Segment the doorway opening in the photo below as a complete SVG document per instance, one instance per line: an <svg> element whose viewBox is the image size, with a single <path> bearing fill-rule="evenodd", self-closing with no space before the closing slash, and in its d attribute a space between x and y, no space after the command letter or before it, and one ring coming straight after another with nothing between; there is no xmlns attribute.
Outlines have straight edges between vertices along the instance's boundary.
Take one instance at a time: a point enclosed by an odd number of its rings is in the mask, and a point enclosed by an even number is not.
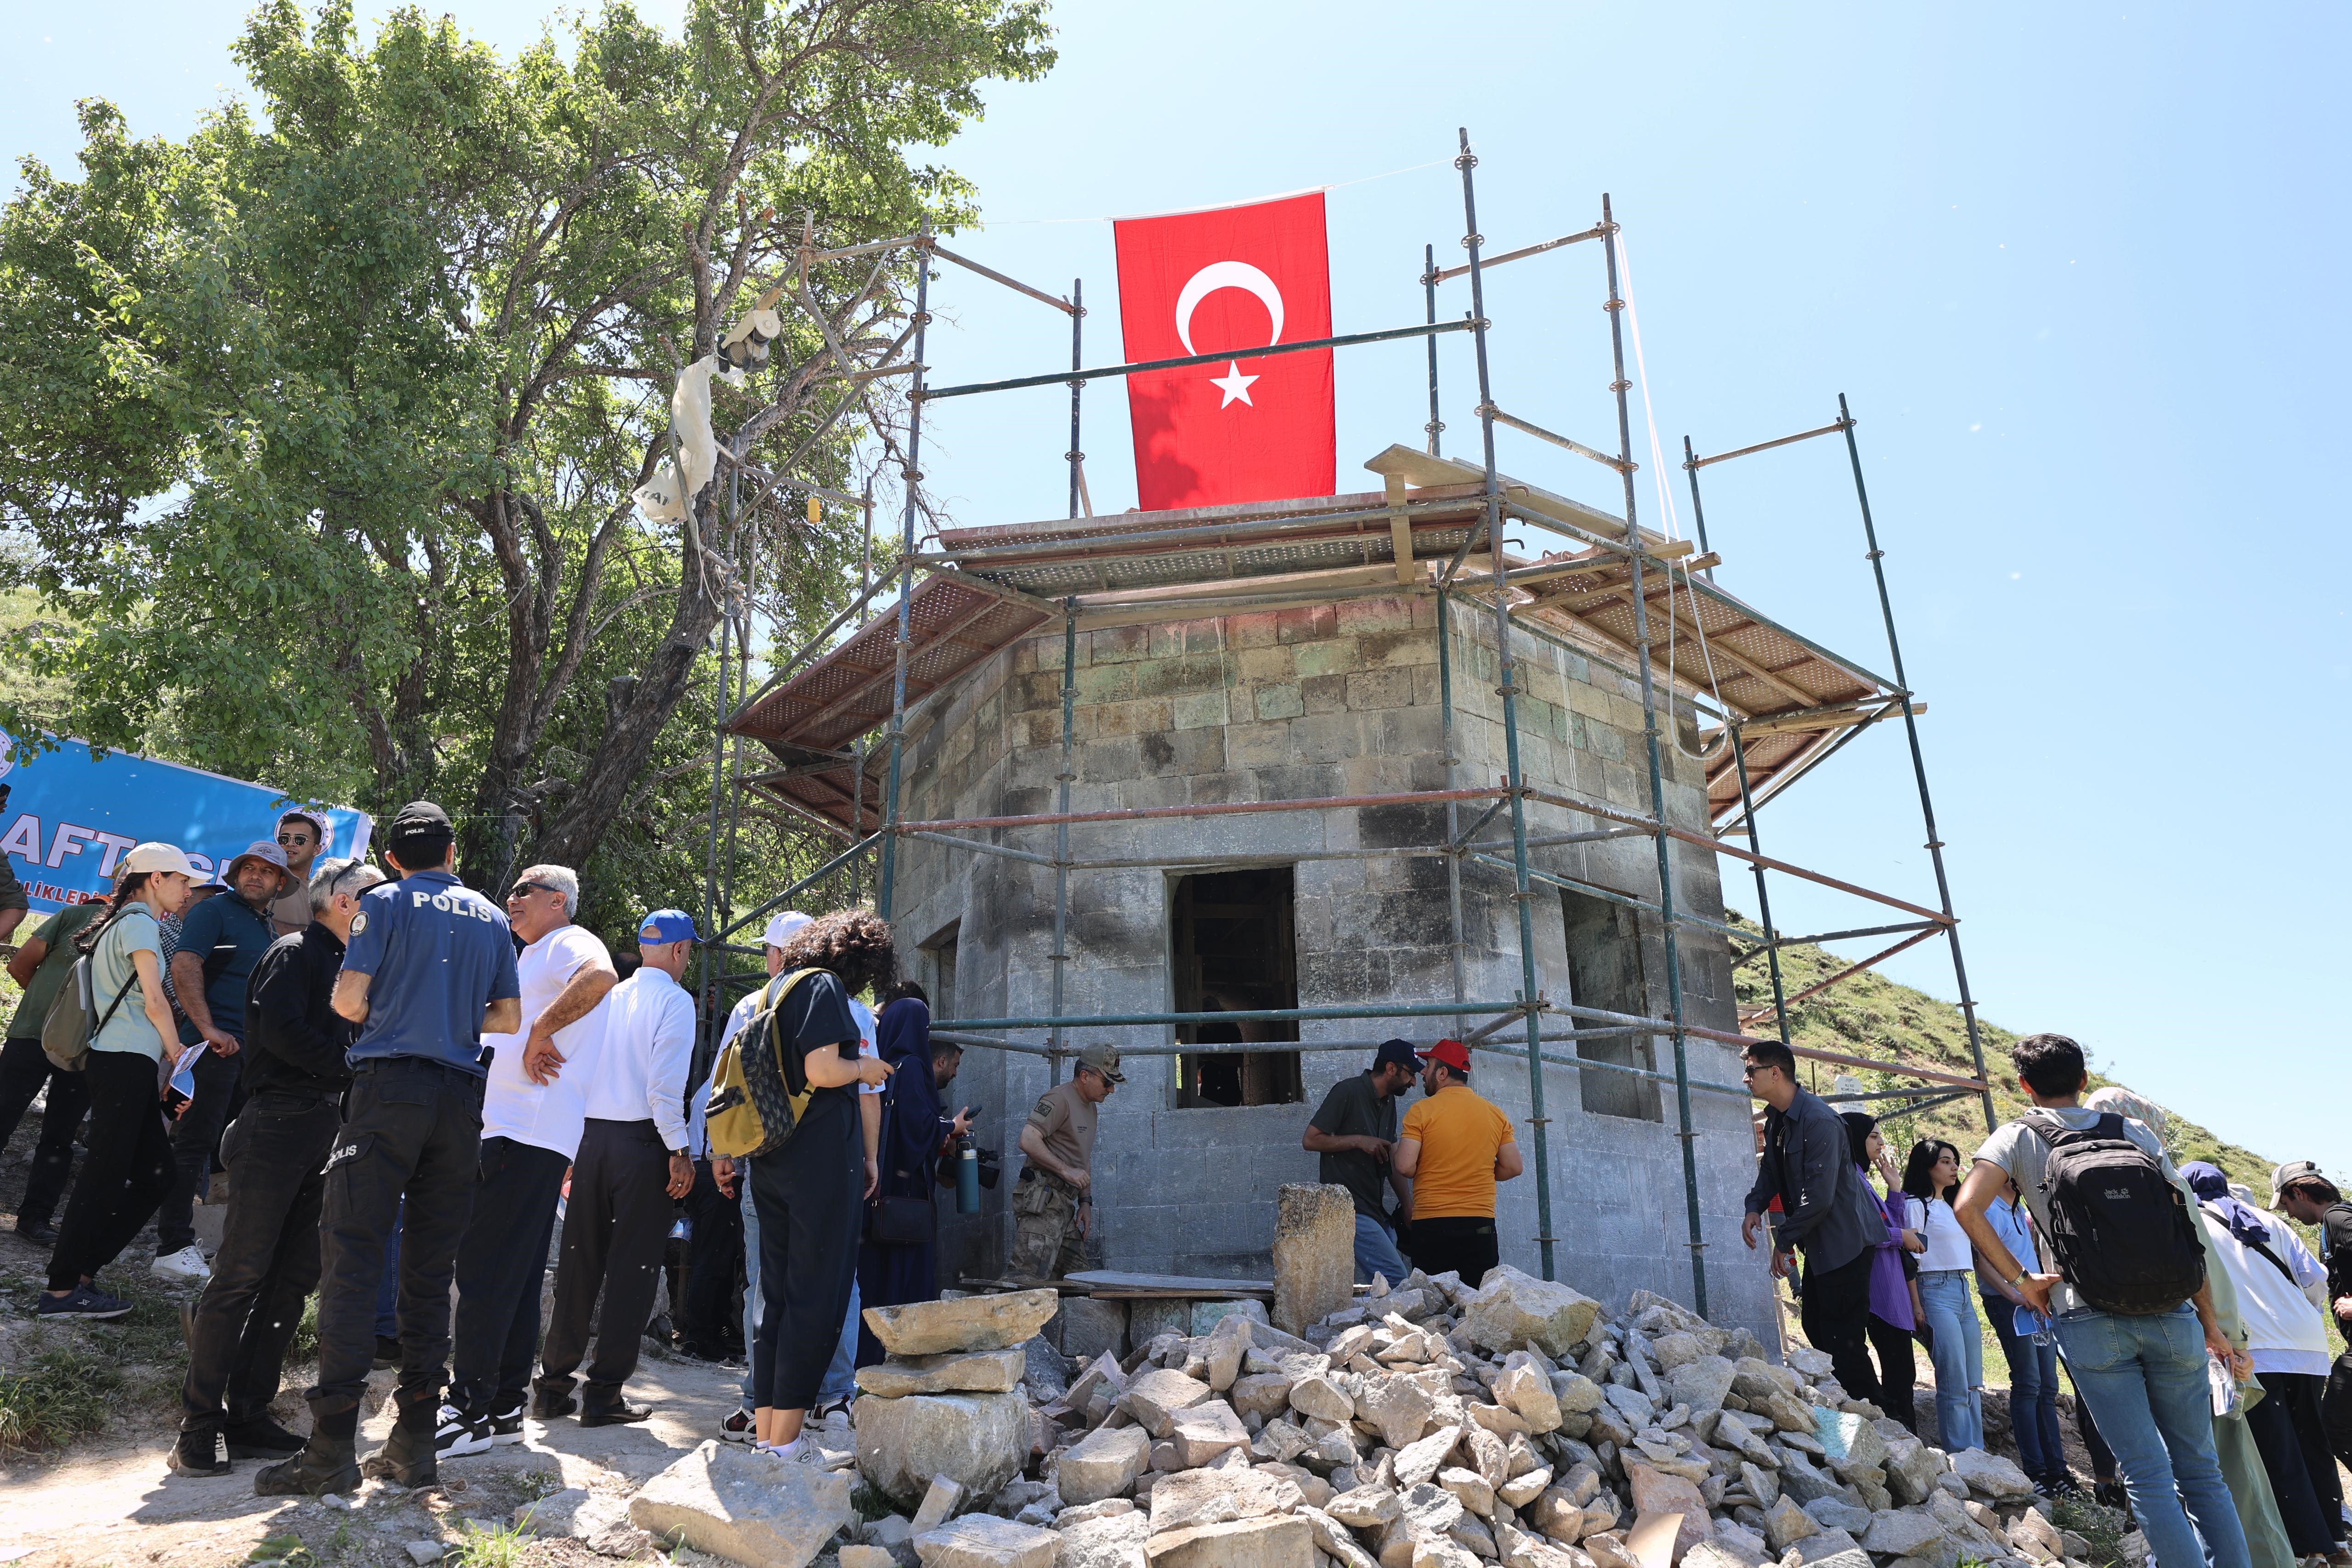
<svg viewBox="0 0 2352 1568"><path fill-rule="evenodd" d="M1651 1016L1644 970L1642 925L1635 910L1591 895L1563 889L1561 898L1572 1001L1578 1005L1643 1017ZM1581 1108L1588 1113L1655 1121L1664 1117L1657 1082L1627 1072L1586 1069L1579 1072ZM1615 1035L1575 1040L1579 1058L1654 1071L1654 1036ZM1600 1027L1595 1020L1579 1020L1576 1028Z"/></svg>
<svg viewBox="0 0 2352 1568"><path fill-rule="evenodd" d="M1297 1005L1293 867L1282 866L1176 877L1171 901L1173 1005L1179 1012L1246 1011L1295 1009ZM1276 1050L1179 1054L1179 1108L1242 1106L1299 1103L1305 1098L1298 1051ZM1296 1020L1240 1019L1176 1026L1178 1043L1188 1045L1296 1042L1299 1039Z"/></svg>

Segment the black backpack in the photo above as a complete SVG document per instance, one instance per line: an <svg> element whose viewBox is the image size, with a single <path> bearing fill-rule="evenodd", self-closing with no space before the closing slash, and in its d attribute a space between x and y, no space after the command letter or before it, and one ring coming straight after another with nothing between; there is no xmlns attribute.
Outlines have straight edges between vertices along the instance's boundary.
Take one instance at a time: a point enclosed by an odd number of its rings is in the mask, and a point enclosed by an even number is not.
<svg viewBox="0 0 2352 1568"><path fill-rule="evenodd" d="M2042 1187L2050 1243L2063 1278L2088 1304L2104 1312L2147 1316L2170 1311L2196 1293L2205 1279L2203 1254L2189 1204L2164 1176L2158 1161L2126 1135L2123 1116L2106 1112L2090 1128L2072 1128L2053 1113L2038 1108L2026 1113L2021 1124L2049 1146Z"/></svg>

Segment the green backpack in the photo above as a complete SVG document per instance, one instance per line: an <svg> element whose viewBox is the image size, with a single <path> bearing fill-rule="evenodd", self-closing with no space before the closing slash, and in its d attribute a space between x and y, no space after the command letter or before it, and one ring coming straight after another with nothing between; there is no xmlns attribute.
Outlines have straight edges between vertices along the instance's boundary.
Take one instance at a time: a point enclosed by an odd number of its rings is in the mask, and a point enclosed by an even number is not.
<svg viewBox="0 0 2352 1568"><path fill-rule="evenodd" d="M778 1014L784 1000L800 982L819 971L809 967L770 979L759 1009L721 1050L714 1063L704 1113L709 1150L714 1155L735 1159L770 1154L785 1145L804 1113L810 1093L801 1056L779 1038Z"/></svg>

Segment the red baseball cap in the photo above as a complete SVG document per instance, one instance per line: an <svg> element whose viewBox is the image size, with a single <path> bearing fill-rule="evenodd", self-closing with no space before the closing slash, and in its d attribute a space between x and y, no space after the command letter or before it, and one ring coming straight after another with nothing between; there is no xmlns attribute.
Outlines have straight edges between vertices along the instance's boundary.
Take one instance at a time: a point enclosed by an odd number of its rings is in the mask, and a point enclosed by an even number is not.
<svg viewBox="0 0 2352 1568"><path fill-rule="evenodd" d="M1468 1047L1459 1040L1444 1039L1438 1041L1429 1052L1420 1054L1420 1059L1424 1064L1433 1061L1441 1062L1460 1072L1466 1073L1471 1071Z"/></svg>

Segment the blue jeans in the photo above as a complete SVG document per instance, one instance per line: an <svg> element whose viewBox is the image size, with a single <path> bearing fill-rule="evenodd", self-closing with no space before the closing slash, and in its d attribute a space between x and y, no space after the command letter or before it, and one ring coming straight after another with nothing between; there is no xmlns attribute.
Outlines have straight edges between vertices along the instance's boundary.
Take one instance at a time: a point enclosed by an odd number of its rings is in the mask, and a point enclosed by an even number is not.
<svg viewBox="0 0 2352 1568"><path fill-rule="evenodd" d="M382 1339L397 1339L400 1333L396 1306L399 1280L399 1257L404 1210L404 1197L386 1241L383 1270L377 1291L375 1333Z"/></svg>
<svg viewBox="0 0 2352 1568"><path fill-rule="evenodd" d="M1936 1375L1936 1404L1942 1447L1948 1452L1985 1448L1981 1406L1982 1360L1980 1328L1974 1308L1975 1287L1973 1270L1922 1271L1916 1282L1932 1335L1931 1356Z"/></svg>
<svg viewBox="0 0 2352 1568"><path fill-rule="evenodd" d="M1380 1222L1358 1211L1355 1217L1354 1269L1357 1284L1370 1284L1375 1273L1386 1279L1391 1286L1401 1283L1409 1270L1398 1251L1392 1232Z"/></svg>
<svg viewBox="0 0 2352 1568"><path fill-rule="evenodd" d="M2058 1317L2054 1330L2077 1391L2116 1458L2133 1509L2162 1568L2251 1568L2250 1554L2241 1522L2217 1458L2201 1328L2193 1304L2185 1303L2169 1313L2127 1317L2084 1308Z"/></svg>
<svg viewBox="0 0 2352 1568"><path fill-rule="evenodd" d="M2004 1353L2011 1376L2010 1411L2013 1433L2025 1473L2038 1481L2058 1479L2067 1473L2056 1406L2058 1388L2056 1343L2046 1333L2041 1344L2013 1332L2015 1306L2004 1298L1979 1294L1986 1315Z"/></svg>

